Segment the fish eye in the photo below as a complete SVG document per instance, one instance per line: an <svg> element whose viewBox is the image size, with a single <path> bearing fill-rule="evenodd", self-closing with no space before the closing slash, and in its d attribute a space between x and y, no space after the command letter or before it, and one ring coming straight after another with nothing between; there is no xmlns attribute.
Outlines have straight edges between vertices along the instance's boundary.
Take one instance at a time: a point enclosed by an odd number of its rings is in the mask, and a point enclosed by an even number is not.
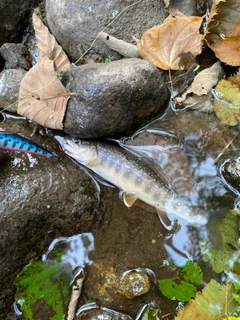
<svg viewBox="0 0 240 320"><path fill-rule="evenodd" d="M81 144L81 140L78 139L74 139L73 137L72 141L76 144L80 145Z"/></svg>

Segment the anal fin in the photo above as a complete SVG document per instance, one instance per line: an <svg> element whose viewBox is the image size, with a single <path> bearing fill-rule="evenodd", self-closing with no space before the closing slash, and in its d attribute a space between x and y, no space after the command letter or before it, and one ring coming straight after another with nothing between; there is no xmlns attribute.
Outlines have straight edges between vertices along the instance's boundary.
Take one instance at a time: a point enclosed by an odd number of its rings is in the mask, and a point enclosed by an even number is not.
<svg viewBox="0 0 240 320"><path fill-rule="evenodd" d="M123 192L123 199L124 203L127 207L131 207L138 198L138 196L134 193Z"/></svg>
<svg viewBox="0 0 240 320"><path fill-rule="evenodd" d="M162 211L157 208L155 208L157 212L159 218L162 224L166 229L170 231L171 230L173 229L173 226L172 222L168 217L166 213Z"/></svg>

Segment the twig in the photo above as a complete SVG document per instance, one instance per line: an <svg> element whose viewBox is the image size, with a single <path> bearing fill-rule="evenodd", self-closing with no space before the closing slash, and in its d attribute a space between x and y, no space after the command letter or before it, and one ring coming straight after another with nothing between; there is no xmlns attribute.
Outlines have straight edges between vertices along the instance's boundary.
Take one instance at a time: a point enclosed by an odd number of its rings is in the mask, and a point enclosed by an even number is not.
<svg viewBox="0 0 240 320"><path fill-rule="evenodd" d="M219 154L214 161L215 164L224 153L230 145L231 145L238 135L240 131L240 128L237 133L235 135L222 150Z"/></svg>
<svg viewBox="0 0 240 320"><path fill-rule="evenodd" d="M72 287L72 293L70 301L68 307L68 313L67 320L73 320L75 317L75 313L79 297L80 297L82 289L84 278L85 280L85 276L84 273L82 277L77 279L75 284Z"/></svg>

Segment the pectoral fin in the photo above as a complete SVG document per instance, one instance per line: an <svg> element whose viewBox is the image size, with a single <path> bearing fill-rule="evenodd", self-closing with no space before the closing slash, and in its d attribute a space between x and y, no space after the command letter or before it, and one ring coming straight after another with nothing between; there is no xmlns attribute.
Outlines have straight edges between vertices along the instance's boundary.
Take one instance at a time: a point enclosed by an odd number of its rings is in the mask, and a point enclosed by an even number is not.
<svg viewBox="0 0 240 320"><path fill-rule="evenodd" d="M170 220L165 212L161 211L157 208L156 209L157 213L160 220L164 227L168 230L172 230L173 226L172 225L172 221Z"/></svg>
<svg viewBox="0 0 240 320"><path fill-rule="evenodd" d="M134 193L123 192L123 199L124 203L127 207L131 207L138 198L138 196Z"/></svg>
<svg viewBox="0 0 240 320"><path fill-rule="evenodd" d="M94 158L94 159L89 161L86 165L88 167L93 167L99 164L99 158Z"/></svg>

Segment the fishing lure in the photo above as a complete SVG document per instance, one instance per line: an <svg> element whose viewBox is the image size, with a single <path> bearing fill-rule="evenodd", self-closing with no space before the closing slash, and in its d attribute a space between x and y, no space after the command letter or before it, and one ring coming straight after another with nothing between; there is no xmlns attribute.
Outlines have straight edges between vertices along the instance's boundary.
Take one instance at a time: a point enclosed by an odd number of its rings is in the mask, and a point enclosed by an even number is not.
<svg viewBox="0 0 240 320"><path fill-rule="evenodd" d="M12 151L19 152L23 152L33 154L50 157L52 156L52 153L46 149L35 143L17 134L3 131L0 131L0 150Z"/></svg>

